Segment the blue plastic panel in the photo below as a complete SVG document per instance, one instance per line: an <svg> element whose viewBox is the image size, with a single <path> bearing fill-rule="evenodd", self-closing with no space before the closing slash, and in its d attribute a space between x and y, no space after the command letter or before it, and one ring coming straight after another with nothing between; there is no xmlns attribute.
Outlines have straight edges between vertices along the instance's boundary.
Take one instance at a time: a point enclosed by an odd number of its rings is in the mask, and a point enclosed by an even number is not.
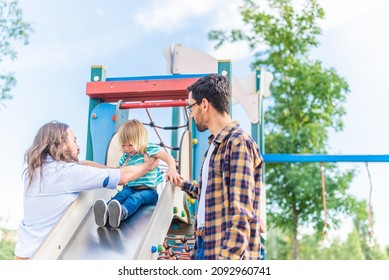
<svg viewBox="0 0 389 280"><path fill-rule="evenodd" d="M94 161L102 164L106 164L106 157L108 146L112 137L115 132L115 122L113 118L116 113L116 106L108 103L101 103L93 109L90 119L91 136L92 140L93 153L93 157Z"/></svg>

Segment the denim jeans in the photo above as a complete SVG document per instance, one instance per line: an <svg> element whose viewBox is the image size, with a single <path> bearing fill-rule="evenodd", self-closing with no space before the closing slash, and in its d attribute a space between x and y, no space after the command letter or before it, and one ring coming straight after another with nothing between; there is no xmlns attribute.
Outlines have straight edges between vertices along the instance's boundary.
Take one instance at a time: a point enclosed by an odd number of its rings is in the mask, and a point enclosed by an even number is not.
<svg viewBox="0 0 389 280"><path fill-rule="evenodd" d="M197 238L196 236L196 245L197 247L195 257L196 260L204 260L204 240L202 236L198 236Z"/></svg>
<svg viewBox="0 0 389 280"><path fill-rule="evenodd" d="M122 209L127 213L126 218L128 217L138 210L139 207L143 205L149 205L156 204L158 200L158 192L154 189L150 189L152 188L138 190L131 187L124 187L121 191L116 194L111 200L116 200L126 209Z"/></svg>

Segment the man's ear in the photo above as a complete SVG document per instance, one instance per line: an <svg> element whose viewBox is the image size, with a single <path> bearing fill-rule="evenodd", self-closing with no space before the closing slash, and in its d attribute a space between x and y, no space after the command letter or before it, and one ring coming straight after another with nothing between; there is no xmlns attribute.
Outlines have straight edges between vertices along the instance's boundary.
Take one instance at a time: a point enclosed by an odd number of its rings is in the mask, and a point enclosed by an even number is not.
<svg viewBox="0 0 389 280"><path fill-rule="evenodd" d="M203 111L206 112L209 110L210 103L209 102L206 98L203 98L201 104L198 106L201 106Z"/></svg>

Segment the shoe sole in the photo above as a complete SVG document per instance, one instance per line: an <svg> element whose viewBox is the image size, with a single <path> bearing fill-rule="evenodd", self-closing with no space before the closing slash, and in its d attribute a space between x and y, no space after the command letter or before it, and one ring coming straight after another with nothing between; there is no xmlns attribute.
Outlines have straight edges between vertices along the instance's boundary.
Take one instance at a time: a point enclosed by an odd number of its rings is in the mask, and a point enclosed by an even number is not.
<svg viewBox="0 0 389 280"><path fill-rule="evenodd" d="M93 208L95 220L95 223L100 227L102 227L106 225L107 219L107 206L105 201L101 199L98 199L94 204Z"/></svg>
<svg viewBox="0 0 389 280"><path fill-rule="evenodd" d="M108 204L108 208L109 224L111 227L115 228L119 227L121 220L122 210L121 206L119 202L115 200L113 200Z"/></svg>

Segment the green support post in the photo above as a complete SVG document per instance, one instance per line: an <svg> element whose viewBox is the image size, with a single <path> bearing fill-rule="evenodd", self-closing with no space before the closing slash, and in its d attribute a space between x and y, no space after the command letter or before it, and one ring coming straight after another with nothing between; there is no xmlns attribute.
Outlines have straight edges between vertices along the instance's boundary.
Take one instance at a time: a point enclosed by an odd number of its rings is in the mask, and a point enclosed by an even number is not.
<svg viewBox="0 0 389 280"><path fill-rule="evenodd" d="M91 115L94 108L102 102L102 100L100 99L90 98L89 102L88 123L87 139L86 154L86 159L89 160L93 160L93 151L91 135L90 126ZM91 82L97 82L106 81L106 70L104 66L92 66L91 69Z"/></svg>
<svg viewBox="0 0 389 280"><path fill-rule="evenodd" d="M260 85L261 69L257 68L255 73L256 87L256 92L258 93L259 115L259 119L257 123L252 123L251 126L251 130L253 139L256 141L260 149L260 151L263 155L264 150L263 139L263 130L262 126L263 120L262 121L263 112L262 114L263 105L262 107L263 102L263 98L261 95L260 89Z"/></svg>
<svg viewBox="0 0 389 280"><path fill-rule="evenodd" d="M261 91L260 85L261 75L261 69L257 68L255 73L256 81L256 92L258 92L259 108L259 119L258 123L252 124L251 125L251 130L253 139L257 142L258 146L259 146L260 152L262 155L265 153L264 132L264 122L263 101L263 95ZM262 177L264 184L265 182L265 165L263 165L263 174L262 172L263 179Z"/></svg>
<svg viewBox="0 0 389 280"><path fill-rule="evenodd" d="M254 124L251 124L252 136L253 138L257 143L259 147L261 154L263 155L265 151L264 138L264 131L263 127L264 123L263 102L263 95L261 91L260 85L261 79L261 69L257 68L255 73L256 87L256 92L258 93L259 109L259 119L258 123ZM262 182L265 183L265 164L263 164L262 177ZM262 254L264 259L266 259L266 253L265 249L262 249ZM266 240L261 235L261 241L264 245L266 242ZM265 203L267 202L263 201L261 201Z"/></svg>
<svg viewBox="0 0 389 280"><path fill-rule="evenodd" d="M231 80L232 74L232 70L231 61L229 60L219 60L218 63L218 74L220 75L227 76L227 77L229 81L230 89L232 88L232 78ZM231 96L229 110L230 115L232 118L232 93Z"/></svg>
<svg viewBox="0 0 389 280"><path fill-rule="evenodd" d="M173 107L172 110L172 126L179 126L180 122L180 108L178 107ZM172 147L178 147L179 143L178 135L178 131L177 129L173 129L171 135L171 143ZM178 158L177 152L176 150L172 150L171 153L173 157L177 160Z"/></svg>

